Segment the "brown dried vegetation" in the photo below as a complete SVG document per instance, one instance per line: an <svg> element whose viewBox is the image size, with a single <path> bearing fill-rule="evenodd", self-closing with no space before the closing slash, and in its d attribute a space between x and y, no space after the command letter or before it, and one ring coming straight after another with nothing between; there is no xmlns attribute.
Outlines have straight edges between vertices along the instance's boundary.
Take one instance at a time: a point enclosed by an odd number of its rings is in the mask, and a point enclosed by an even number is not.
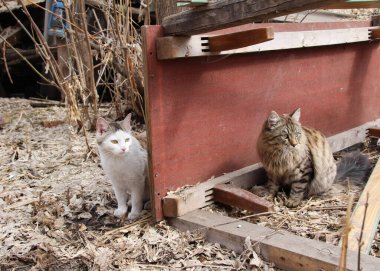
<svg viewBox="0 0 380 271"><path fill-rule="evenodd" d="M162 222L157 224L153 223L147 210L139 221L132 222L116 220L112 213L116 203L112 190L99 165L99 159L96 154L95 140L93 132L88 134L91 151L87 149L85 139L68 124L65 110L57 106L32 108L29 101L16 99L0 99L0 108L1 116L4 121L0 133L0 270L245 270L250 267L259 270L274 270L271 266L260 259L247 243L246 251L239 255L216 244L207 244L199 233L181 233ZM50 122L57 125L43 125Z"/></svg>

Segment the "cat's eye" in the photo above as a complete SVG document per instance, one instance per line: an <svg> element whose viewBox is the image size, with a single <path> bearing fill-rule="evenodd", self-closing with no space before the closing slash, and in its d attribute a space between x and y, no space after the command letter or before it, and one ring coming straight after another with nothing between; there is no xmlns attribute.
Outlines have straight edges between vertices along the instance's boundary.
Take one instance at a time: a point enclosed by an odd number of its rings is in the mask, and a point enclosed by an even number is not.
<svg viewBox="0 0 380 271"><path fill-rule="evenodd" d="M111 140L111 143L116 144L118 144L118 141L116 140Z"/></svg>
<svg viewBox="0 0 380 271"><path fill-rule="evenodd" d="M126 137L125 142L129 142L129 140L131 139L127 138Z"/></svg>

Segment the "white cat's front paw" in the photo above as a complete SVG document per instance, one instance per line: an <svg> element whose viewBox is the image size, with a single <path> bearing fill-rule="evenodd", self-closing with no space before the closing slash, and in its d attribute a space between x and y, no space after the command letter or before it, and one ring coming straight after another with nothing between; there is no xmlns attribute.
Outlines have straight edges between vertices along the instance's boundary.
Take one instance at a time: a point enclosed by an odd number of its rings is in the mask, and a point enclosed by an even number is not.
<svg viewBox="0 0 380 271"><path fill-rule="evenodd" d="M127 211L127 208L117 208L114 212L114 216L118 217L119 218L120 218L126 215Z"/></svg>
<svg viewBox="0 0 380 271"><path fill-rule="evenodd" d="M147 201L146 203L145 201L144 208L142 209L147 210L151 210L152 209L151 202L152 201Z"/></svg>
<svg viewBox="0 0 380 271"><path fill-rule="evenodd" d="M139 217L140 213L135 213L131 212L130 214L129 212L128 219L130 220L134 220Z"/></svg>

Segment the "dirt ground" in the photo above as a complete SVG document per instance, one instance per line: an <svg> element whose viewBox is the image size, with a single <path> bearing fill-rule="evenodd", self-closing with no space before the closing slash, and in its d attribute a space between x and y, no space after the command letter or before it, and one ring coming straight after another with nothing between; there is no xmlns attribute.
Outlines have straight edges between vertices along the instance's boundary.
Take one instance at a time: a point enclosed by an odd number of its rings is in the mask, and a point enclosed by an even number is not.
<svg viewBox="0 0 380 271"><path fill-rule="evenodd" d="M272 265L261 260L252 249L248 248L240 256L215 244L204 243L203 237L196 233L181 233L170 227L164 222L152 223L149 212L145 211L141 219L132 223L115 219L113 213L116 203L112 190L100 167L93 133L88 134L91 151L86 147L84 138L65 122L66 114L64 107L51 106L43 108L31 107L30 101L19 99L0 99L0 270L247 270L275 270Z"/></svg>

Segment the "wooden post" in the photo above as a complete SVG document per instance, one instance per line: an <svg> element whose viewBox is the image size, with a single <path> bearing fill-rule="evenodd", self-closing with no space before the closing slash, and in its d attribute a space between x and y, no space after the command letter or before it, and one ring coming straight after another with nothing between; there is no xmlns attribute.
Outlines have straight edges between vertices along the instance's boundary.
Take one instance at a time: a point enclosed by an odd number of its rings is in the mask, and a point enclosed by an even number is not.
<svg viewBox="0 0 380 271"><path fill-rule="evenodd" d="M364 253L368 254L370 251L373 239L377 229L380 219L380 161L379 159L361 195L353 213L351 217L351 229L349 233L348 240L348 250L358 251L359 249ZM367 202L368 204L365 217L364 226L362 226ZM360 237L362 234L361 240L362 244L359 244Z"/></svg>

